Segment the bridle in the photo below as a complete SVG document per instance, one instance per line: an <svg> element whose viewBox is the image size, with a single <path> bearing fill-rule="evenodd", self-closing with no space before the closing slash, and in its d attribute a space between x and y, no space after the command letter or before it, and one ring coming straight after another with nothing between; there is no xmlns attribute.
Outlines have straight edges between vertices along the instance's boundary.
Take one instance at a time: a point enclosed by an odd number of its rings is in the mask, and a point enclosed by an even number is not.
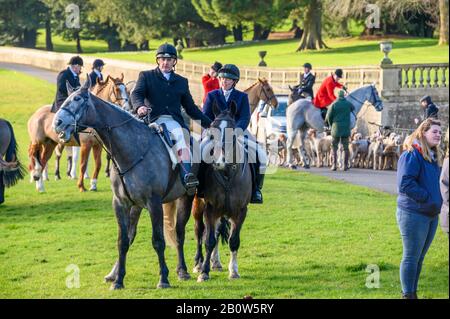
<svg viewBox="0 0 450 319"><path fill-rule="evenodd" d="M118 87L123 85L124 87L125 93L126 91L126 85L122 82L118 82L120 83L114 83L111 90L114 97L116 101L124 101L124 103L130 102L128 96L124 98L120 93L119 97L117 94L114 86L116 86Z"/></svg>
<svg viewBox="0 0 450 319"><path fill-rule="evenodd" d="M119 127L123 126L131 121L135 119L135 118L131 116L127 119L117 124L113 125L106 125L102 127L96 127L79 124L79 120L84 116L88 109L89 105L89 92L87 97L82 96L83 101L81 106L80 106L82 114L77 118L77 114L67 108L61 108L60 111L64 111L74 118L75 123L69 125L74 126L74 136L76 136L77 141L80 145L78 134L80 133L89 134L93 135L98 142L109 156L118 175L121 181L125 194L130 201L135 204L130 195L127 189L124 179L124 175L130 171L142 161L150 150L150 147L138 158L127 168L123 170L120 169L115 159L110 136L112 130ZM100 139L95 133L91 132L82 132L91 127L97 131L102 130L108 132L108 140L109 148L105 147L104 143Z"/></svg>
<svg viewBox="0 0 450 319"><path fill-rule="evenodd" d="M258 96L259 96L260 100L261 98L263 93L266 99L266 103L269 103L272 99L276 99L276 97L272 89L272 95L269 96L269 95L266 90L265 87L267 84L268 83L261 83L261 90Z"/></svg>

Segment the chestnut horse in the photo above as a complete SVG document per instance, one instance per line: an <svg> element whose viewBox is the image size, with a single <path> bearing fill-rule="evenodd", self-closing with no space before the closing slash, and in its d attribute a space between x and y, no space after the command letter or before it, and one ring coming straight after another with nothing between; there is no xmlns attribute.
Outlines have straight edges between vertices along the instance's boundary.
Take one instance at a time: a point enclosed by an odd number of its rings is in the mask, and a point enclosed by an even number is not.
<svg viewBox="0 0 450 319"><path fill-rule="evenodd" d="M81 193L85 191L84 182L84 176L87 169L87 160L91 149L93 149L95 164L94 172L91 183L91 190L96 190L96 182L101 166L101 158L102 146L100 140L94 136L95 132L93 129L86 129L83 133L79 135L79 144L73 137L68 143L60 144L60 140L56 133L52 130L52 124L55 113L51 113L51 105L47 105L38 109L30 118L28 122L28 132L31 140L28 152L30 160L29 169L33 178L36 182L36 189L40 192L44 192L43 172L53 152L57 146L56 170L55 175L56 179L60 179L59 168L59 163L62 151L65 146L81 146L81 162L80 173L77 185ZM128 96L124 88L123 79L123 73L121 78L113 78L108 76L104 82L98 79L96 84L92 89L93 93L97 92L101 98L114 103L128 104ZM68 85L69 95L75 90Z"/></svg>

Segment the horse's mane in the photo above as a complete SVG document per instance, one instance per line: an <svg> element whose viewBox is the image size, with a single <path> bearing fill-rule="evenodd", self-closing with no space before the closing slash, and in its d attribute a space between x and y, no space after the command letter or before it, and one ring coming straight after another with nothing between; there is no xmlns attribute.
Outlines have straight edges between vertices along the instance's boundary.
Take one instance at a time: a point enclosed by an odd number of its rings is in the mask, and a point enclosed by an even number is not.
<svg viewBox="0 0 450 319"><path fill-rule="evenodd" d="M260 79L257 80L259 81L257 81L251 85L251 86L244 90L244 92L246 92L250 90L256 86L257 85L261 83L261 82L265 83L268 81L264 78Z"/></svg>
<svg viewBox="0 0 450 319"><path fill-rule="evenodd" d="M96 99L109 107L127 116L132 118L138 123L144 124L145 126L145 122L142 120L134 116L120 107L110 102L104 100L100 98L94 94L88 93L90 94L90 98L95 100Z"/></svg>

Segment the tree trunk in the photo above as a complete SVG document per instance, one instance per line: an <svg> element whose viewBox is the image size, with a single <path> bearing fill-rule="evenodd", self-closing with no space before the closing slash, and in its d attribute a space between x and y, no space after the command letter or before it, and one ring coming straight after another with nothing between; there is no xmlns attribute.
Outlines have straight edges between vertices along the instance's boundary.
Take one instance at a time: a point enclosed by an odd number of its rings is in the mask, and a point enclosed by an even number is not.
<svg viewBox="0 0 450 319"><path fill-rule="evenodd" d="M122 48L124 52L125 51L137 51L138 48L136 44L134 43L128 42L130 41L125 41L125 42Z"/></svg>
<svg viewBox="0 0 450 319"><path fill-rule="evenodd" d="M54 49L52 41L51 28L51 19L50 14L48 11L45 23L46 35L46 50L49 51L53 51Z"/></svg>
<svg viewBox="0 0 450 319"><path fill-rule="evenodd" d="M108 51L111 52L120 51L121 44L119 39L117 38L110 38L107 40L108 46Z"/></svg>
<svg viewBox="0 0 450 319"><path fill-rule="evenodd" d="M440 20L440 30L439 41L439 45L449 45L449 0L439 0Z"/></svg>
<svg viewBox="0 0 450 319"><path fill-rule="evenodd" d="M322 39L322 5L321 0L312 0L307 8L307 10L304 25L304 31L297 51L310 50L315 50L318 48L328 48Z"/></svg>
<svg viewBox="0 0 450 319"><path fill-rule="evenodd" d="M261 40L263 30L261 25L256 23L254 23L253 30L253 41L257 40Z"/></svg>
<svg viewBox="0 0 450 319"><path fill-rule="evenodd" d="M232 28L234 39L235 42L239 41L243 41L243 28L241 24L239 24L239 25Z"/></svg>
<svg viewBox="0 0 450 319"><path fill-rule="evenodd" d="M23 33L23 46L27 48L34 48L36 47L37 35L37 29L30 29L32 30L25 29Z"/></svg>
<svg viewBox="0 0 450 319"><path fill-rule="evenodd" d="M83 53L83 51L81 45L81 41L80 36L78 30L75 34L76 42L77 53L79 54Z"/></svg>
<svg viewBox="0 0 450 319"><path fill-rule="evenodd" d="M140 45L140 48L138 49L143 50L149 50L149 40L147 40L143 41Z"/></svg>
<svg viewBox="0 0 450 319"><path fill-rule="evenodd" d="M271 32L271 29L267 29L263 31L261 35L261 40L267 40Z"/></svg>

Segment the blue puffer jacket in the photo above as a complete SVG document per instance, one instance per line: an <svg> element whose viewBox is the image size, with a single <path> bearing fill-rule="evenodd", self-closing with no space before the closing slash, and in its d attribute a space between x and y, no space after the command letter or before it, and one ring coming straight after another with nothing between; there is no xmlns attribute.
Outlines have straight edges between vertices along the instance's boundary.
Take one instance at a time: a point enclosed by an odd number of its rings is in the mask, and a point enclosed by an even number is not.
<svg viewBox="0 0 450 319"><path fill-rule="evenodd" d="M406 151L401 155L398 162L397 179L398 193L397 204L399 208L410 212L423 214L431 217L438 216L442 203L442 199L439 186L440 168L436 160L431 163L425 160L421 153L421 149L418 145L412 152Z"/></svg>

